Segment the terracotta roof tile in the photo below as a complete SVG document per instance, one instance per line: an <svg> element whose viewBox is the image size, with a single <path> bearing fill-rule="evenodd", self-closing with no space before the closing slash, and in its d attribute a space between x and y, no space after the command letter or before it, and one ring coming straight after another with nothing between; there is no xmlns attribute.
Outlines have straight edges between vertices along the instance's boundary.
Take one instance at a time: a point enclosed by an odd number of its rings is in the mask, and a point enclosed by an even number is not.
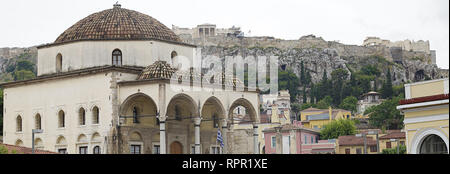
<svg viewBox="0 0 450 174"><path fill-rule="evenodd" d="M147 40L152 39L175 42L182 42L182 40L171 30L157 20L145 14L135 11L122 8L118 5L115 5L114 8L101 11L90 15L76 23L64 32L55 40L54 44L85 40Z"/></svg>
<svg viewBox="0 0 450 174"><path fill-rule="evenodd" d="M32 149L30 148L19 146L4 144L0 143L0 146L5 146L11 154L11 151L15 150L17 153L18 154L32 154ZM59 153L49 151L41 150L35 150L35 154L57 154Z"/></svg>
<svg viewBox="0 0 450 174"><path fill-rule="evenodd" d="M354 135L351 135L347 136L340 136L338 139L339 146L359 146L364 145L364 138L362 137L357 137ZM375 140L374 140L370 137L366 137L367 139L367 144L368 146L372 146L377 144Z"/></svg>
<svg viewBox="0 0 450 174"><path fill-rule="evenodd" d="M379 137L379 139L405 139L406 137L406 133L404 132L393 132L391 133L390 133L386 135Z"/></svg>

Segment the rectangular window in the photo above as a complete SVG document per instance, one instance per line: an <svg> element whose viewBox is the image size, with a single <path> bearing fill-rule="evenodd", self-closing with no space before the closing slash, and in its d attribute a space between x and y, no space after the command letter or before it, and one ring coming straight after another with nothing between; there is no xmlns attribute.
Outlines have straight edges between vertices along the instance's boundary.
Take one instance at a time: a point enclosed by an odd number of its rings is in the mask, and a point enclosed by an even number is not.
<svg viewBox="0 0 450 174"><path fill-rule="evenodd" d="M370 146L370 152L377 152L377 146Z"/></svg>
<svg viewBox="0 0 450 174"><path fill-rule="evenodd" d="M195 154L195 145L191 145L191 154Z"/></svg>
<svg viewBox="0 0 450 174"><path fill-rule="evenodd" d="M131 145L130 148L130 154L141 154L141 145Z"/></svg>
<svg viewBox="0 0 450 174"><path fill-rule="evenodd" d="M315 143L314 142L314 138L315 137L311 136L311 144Z"/></svg>
<svg viewBox="0 0 450 174"><path fill-rule="evenodd" d="M304 139L305 140L304 144L307 144L307 136L305 134Z"/></svg>
<svg viewBox="0 0 450 174"><path fill-rule="evenodd" d="M362 149L361 148L357 148L356 150L356 154L362 154Z"/></svg>
<svg viewBox="0 0 450 174"><path fill-rule="evenodd" d="M87 154L88 147L86 146L80 146L79 149L79 154Z"/></svg>
<svg viewBox="0 0 450 174"><path fill-rule="evenodd" d="M220 154L220 147L218 146L212 146L211 149L211 154Z"/></svg>
<svg viewBox="0 0 450 174"><path fill-rule="evenodd" d="M350 149L348 148L345 149L345 154L350 154Z"/></svg>
<svg viewBox="0 0 450 174"><path fill-rule="evenodd" d="M153 154L160 154L160 145L154 145L153 148Z"/></svg>
<svg viewBox="0 0 450 174"><path fill-rule="evenodd" d="M405 141L400 141L400 145L405 145Z"/></svg>
<svg viewBox="0 0 450 174"><path fill-rule="evenodd" d="M272 138L272 148L276 148L276 137L274 136L270 137Z"/></svg>
<svg viewBox="0 0 450 174"><path fill-rule="evenodd" d="M386 148L391 148L391 142L386 142Z"/></svg>
<svg viewBox="0 0 450 174"><path fill-rule="evenodd" d="M61 148L63 149L58 149L58 153L61 154L67 154L67 149L65 148Z"/></svg>

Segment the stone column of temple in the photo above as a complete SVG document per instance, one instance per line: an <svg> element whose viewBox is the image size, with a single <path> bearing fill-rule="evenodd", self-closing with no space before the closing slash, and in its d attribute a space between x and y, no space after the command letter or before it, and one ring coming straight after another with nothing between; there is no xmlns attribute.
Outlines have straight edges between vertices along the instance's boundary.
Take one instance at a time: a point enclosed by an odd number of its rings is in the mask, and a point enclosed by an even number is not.
<svg viewBox="0 0 450 174"><path fill-rule="evenodd" d="M195 154L199 154L201 153L200 150L200 128L201 120L202 118L200 117L196 117L198 118L194 118L194 127L195 135L194 139L195 147Z"/></svg>
<svg viewBox="0 0 450 174"><path fill-rule="evenodd" d="M222 124L221 122L222 128L222 136L224 147L222 148L223 150L223 154L227 154L227 119L222 119Z"/></svg>
<svg viewBox="0 0 450 174"><path fill-rule="evenodd" d="M253 125L253 130L254 146L254 154L259 154L258 141L258 126L255 122Z"/></svg>

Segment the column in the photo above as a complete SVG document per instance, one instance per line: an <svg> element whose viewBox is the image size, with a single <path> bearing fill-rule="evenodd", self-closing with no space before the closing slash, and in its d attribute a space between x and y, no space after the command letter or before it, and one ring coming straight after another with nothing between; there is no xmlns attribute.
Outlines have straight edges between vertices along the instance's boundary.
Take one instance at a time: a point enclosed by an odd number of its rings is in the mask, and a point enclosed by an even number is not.
<svg viewBox="0 0 450 174"><path fill-rule="evenodd" d="M166 147L167 147L166 144L166 132L165 125L167 124L165 124L167 117L168 116L159 116L158 118L160 122L160 154L167 154Z"/></svg>
<svg viewBox="0 0 450 174"><path fill-rule="evenodd" d="M253 125L253 130L254 134L253 132L254 144L254 154L259 154L259 151L258 144L259 146L258 141L258 126L255 122Z"/></svg>
<svg viewBox="0 0 450 174"><path fill-rule="evenodd" d="M227 119L222 119L221 122L222 120L221 126L222 124L222 136L224 145L223 150L223 154L227 154Z"/></svg>
<svg viewBox="0 0 450 174"><path fill-rule="evenodd" d="M195 139L195 154L199 154L201 153L200 146L200 126L201 120L202 118L200 117L196 117L198 118L194 118L194 123Z"/></svg>

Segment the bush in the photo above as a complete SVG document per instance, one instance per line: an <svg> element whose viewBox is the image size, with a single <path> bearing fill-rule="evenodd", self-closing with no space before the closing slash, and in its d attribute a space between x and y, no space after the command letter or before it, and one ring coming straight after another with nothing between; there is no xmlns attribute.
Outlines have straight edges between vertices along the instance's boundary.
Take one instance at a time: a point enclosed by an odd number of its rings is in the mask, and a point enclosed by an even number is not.
<svg viewBox="0 0 450 174"><path fill-rule="evenodd" d="M320 138L323 139L336 139L340 136L350 135L354 135L356 133L356 129L355 122L352 120L338 119L340 120L334 121L324 126L320 133Z"/></svg>
<svg viewBox="0 0 450 174"><path fill-rule="evenodd" d="M393 148L383 149L382 154L397 154L397 147L395 147ZM406 146L404 145L400 145L399 147L399 151L400 153L398 154L406 154Z"/></svg>

